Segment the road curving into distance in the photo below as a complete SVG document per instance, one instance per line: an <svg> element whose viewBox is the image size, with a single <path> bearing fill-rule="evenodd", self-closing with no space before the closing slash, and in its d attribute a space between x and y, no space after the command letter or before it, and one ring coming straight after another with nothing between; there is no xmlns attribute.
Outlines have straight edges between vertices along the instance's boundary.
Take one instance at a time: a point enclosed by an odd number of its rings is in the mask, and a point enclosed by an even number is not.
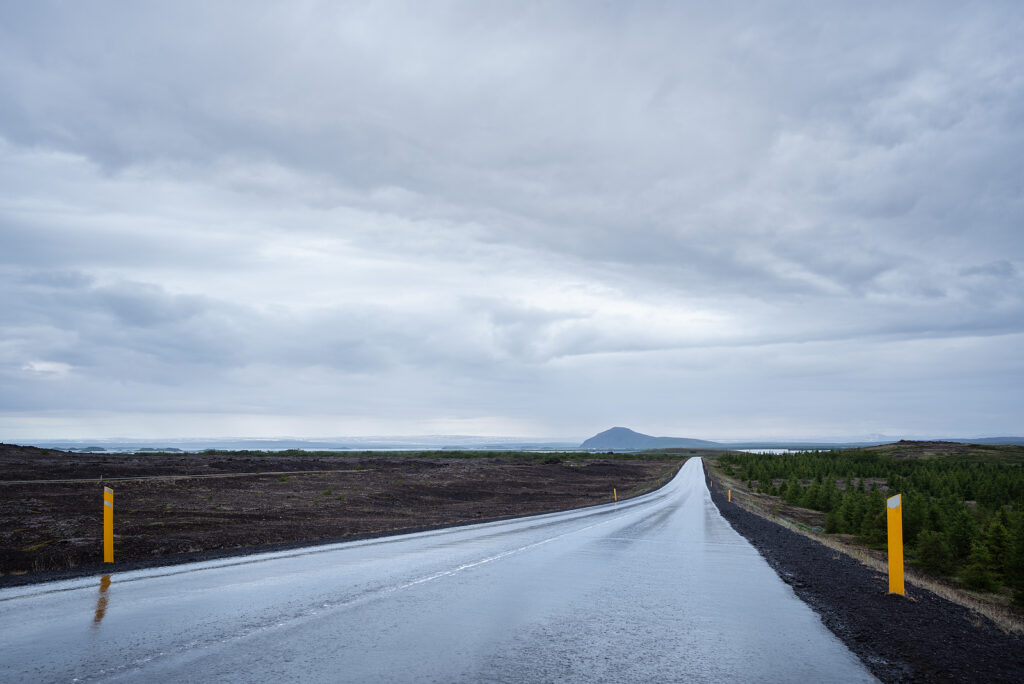
<svg viewBox="0 0 1024 684"><path fill-rule="evenodd" d="M694 458L661 490L617 504L442 530L0 590L0 681L95 681L312 682L727 681L875 681L868 671L718 513L707 492L699 459Z"/></svg>

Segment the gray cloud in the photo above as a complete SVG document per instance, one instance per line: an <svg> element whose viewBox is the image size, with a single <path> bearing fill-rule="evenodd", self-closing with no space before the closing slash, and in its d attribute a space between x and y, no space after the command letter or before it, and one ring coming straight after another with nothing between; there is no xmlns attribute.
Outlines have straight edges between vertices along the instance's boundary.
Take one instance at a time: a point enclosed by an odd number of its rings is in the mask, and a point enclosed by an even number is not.
<svg viewBox="0 0 1024 684"><path fill-rule="evenodd" d="M786 397L773 419L796 434L841 431L838 405L863 429L894 415L891 431L1019 432L1021 370L1001 351L1024 330L1024 10L1015 3L869 5L439 4L426 11L405 3L183 4L158 8L124 2L80 7L42 3L0 9L0 285L6 307L0 326L1 429L24 435L59 413L61 425L88 426L85 410L158 415L259 414L267 423L323 434L369 429L462 429L578 434L652 415L650 430L699 436L777 431L758 403L735 398L746 386ZM940 396L971 397L990 410L941 411L948 429L923 419ZM901 390L905 408L878 414L874 394L892 392L886 376L900 375L917 393ZM268 416L322 416L275 424ZM806 371L803 349L822 359ZM697 407L679 392L710 397ZM970 365L977 387L956 369Z"/></svg>
<svg viewBox="0 0 1024 684"><path fill-rule="evenodd" d="M962 268L958 273L963 276L986 276L1001 279L1010 279L1016 277L1018 271L1016 267L1010 262L1004 259L1000 259L989 263Z"/></svg>

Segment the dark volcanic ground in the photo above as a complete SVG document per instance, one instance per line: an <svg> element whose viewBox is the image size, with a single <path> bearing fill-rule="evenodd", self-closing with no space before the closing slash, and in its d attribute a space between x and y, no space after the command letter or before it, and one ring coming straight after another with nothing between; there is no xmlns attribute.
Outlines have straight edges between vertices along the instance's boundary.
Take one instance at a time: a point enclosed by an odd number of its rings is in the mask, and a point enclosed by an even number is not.
<svg viewBox="0 0 1024 684"><path fill-rule="evenodd" d="M727 502L725 491L712 486L712 499L728 522L754 546L798 596L819 613L825 625L855 652L877 677L886 682L1024 682L1024 638L1001 632L993 622L930 592L907 584L907 598L888 595L887 577L815 541Z"/></svg>
<svg viewBox="0 0 1024 684"><path fill-rule="evenodd" d="M102 571L102 485L115 489L115 562L119 570L328 541L336 541L567 509L611 501L613 487L624 498L653 489L673 476L684 458L667 461L611 460L573 460L565 454L471 458L374 454L338 455L246 452L205 454L80 454L0 444L0 586ZM143 477L148 479L113 480L117 477ZM44 483L39 480L80 480Z"/></svg>

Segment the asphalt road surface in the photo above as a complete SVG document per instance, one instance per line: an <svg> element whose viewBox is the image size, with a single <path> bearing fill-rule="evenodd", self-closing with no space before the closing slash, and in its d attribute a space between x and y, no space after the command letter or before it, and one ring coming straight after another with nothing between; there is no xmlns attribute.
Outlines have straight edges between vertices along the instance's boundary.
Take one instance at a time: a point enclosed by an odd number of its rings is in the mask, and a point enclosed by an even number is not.
<svg viewBox="0 0 1024 684"><path fill-rule="evenodd" d="M374 682L705 681L843 682L874 680L868 671L718 513L707 492L699 459L694 458L660 491L613 505L408 535L0 590L0 681Z"/></svg>

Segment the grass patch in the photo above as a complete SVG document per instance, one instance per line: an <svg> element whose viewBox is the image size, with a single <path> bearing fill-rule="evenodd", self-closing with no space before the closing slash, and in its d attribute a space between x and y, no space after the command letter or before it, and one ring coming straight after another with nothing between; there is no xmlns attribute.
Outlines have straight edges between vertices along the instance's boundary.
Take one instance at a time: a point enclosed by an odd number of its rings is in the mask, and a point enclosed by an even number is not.
<svg viewBox="0 0 1024 684"><path fill-rule="evenodd" d="M27 546L22 549L23 552L31 552L39 550L53 543L54 540L51 539Z"/></svg>

